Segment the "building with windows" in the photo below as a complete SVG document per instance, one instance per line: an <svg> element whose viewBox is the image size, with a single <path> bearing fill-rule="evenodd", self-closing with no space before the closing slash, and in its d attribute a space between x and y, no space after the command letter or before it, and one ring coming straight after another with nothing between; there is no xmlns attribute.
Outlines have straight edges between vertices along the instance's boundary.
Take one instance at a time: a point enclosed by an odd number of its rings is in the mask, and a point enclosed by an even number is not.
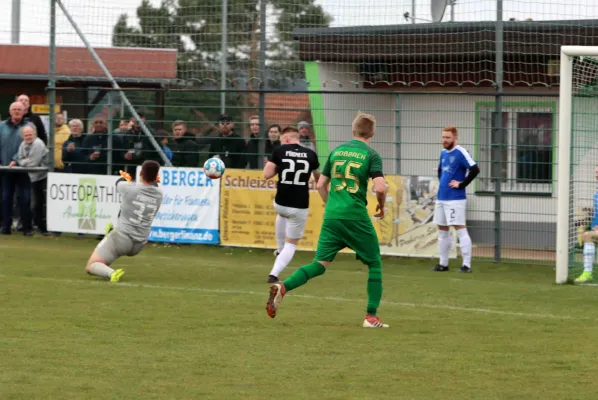
<svg viewBox="0 0 598 400"><path fill-rule="evenodd" d="M502 130L497 130L496 100L497 65L496 26L494 22L469 22L305 29L295 31L310 90L310 104L320 149L324 143L330 149L349 138L352 118L358 110L375 113L379 125L374 147L383 157L386 174L435 176L440 149L440 134L442 126L453 125L459 127L459 143L470 151L480 166L480 176L469 188L468 221L477 245L494 244L494 234L496 177L500 175L502 244L506 246L538 249L538 253L554 248L556 231L556 145L557 141L560 47L564 45L598 45L598 20L571 21L505 21L502 48ZM577 110L594 115L598 105L593 97L577 102ZM594 80L598 69L588 68L586 79ZM586 117L583 124L598 127ZM597 157L580 161L591 164ZM589 179L594 182L593 167Z"/></svg>

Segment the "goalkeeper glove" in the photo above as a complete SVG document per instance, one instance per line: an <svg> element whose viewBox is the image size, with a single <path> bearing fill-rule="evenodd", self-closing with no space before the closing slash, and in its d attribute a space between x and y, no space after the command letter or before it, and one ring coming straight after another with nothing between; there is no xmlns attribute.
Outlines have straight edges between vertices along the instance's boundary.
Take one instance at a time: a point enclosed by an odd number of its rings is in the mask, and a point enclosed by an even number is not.
<svg viewBox="0 0 598 400"><path fill-rule="evenodd" d="M130 174L124 171L120 170L119 172L120 176L128 182L131 182L132 180L132 178Z"/></svg>

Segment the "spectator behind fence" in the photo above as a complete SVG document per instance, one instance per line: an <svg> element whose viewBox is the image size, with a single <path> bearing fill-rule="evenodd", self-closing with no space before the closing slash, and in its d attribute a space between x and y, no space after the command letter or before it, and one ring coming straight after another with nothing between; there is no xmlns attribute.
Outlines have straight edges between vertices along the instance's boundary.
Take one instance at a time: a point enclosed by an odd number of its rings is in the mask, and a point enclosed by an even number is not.
<svg viewBox="0 0 598 400"><path fill-rule="evenodd" d="M250 169L258 169L259 149L259 143L262 136L260 132L261 125L260 124L259 116L254 115L249 118L250 135L246 143L246 151L247 167Z"/></svg>
<svg viewBox="0 0 598 400"><path fill-rule="evenodd" d="M64 165L64 172L74 173L78 173L82 174L86 172L87 157L85 155L83 151L83 143L86 136L83 132L83 122L78 119L72 119L69 123L71 133L67 140L64 143L62 147L61 159Z"/></svg>
<svg viewBox="0 0 598 400"><path fill-rule="evenodd" d="M222 114L219 119L219 134L215 137L203 137L198 140L200 144L208 143L210 146L209 157L217 156L223 161L227 168L237 168L241 169L245 167L246 163L245 153L246 149L245 140L234 131L234 123L228 114Z"/></svg>
<svg viewBox="0 0 598 400"><path fill-rule="evenodd" d="M317 151L316 144L314 136L309 129L309 123L305 121L300 121L298 124L298 128L300 135L300 140L301 146L308 148L314 151Z"/></svg>
<svg viewBox="0 0 598 400"><path fill-rule="evenodd" d="M30 98L25 94L20 94L16 100L22 104L25 110L24 118L35 126L39 137L47 146L48 141L47 136L46 129L41 119L38 115L31 112L30 107Z"/></svg>
<svg viewBox="0 0 598 400"><path fill-rule="evenodd" d="M13 199L16 191L18 195L21 219L24 235L31 236L32 227L30 203L31 195L31 188L28 174L24 172L3 172L2 187L2 211L3 217L1 234L12 234ZM23 117L25 113L25 108L21 102L15 102L11 104L9 111L10 118L0 123L0 165L5 166L14 166L19 147L23 141L20 130L28 123Z"/></svg>
<svg viewBox="0 0 598 400"><path fill-rule="evenodd" d="M62 160L62 149L63 145L68 139L71 133L69 126L65 122L65 118L63 112L55 113L55 122L54 143L54 147L53 151L54 155L54 167L56 172L62 172L64 168L64 164Z"/></svg>
<svg viewBox="0 0 598 400"><path fill-rule="evenodd" d="M31 124L27 124L21 130L23 141L20 145L16 161L16 165L23 167L43 167L47 168L49 164L48 156L49 152L42 140L37 137L35 126ZM31 184L34 200L34 212L33 219L36 225L39 229L42 235L47 236L46 205L47 171L36 171L28 173Z"/></svg>
<svg viewBox="0 0 598 400"><path fill-rule="evenodd" d="M173 157L173 153L170 147L170 134L167 130L163 129L157 129L155 134L155 138L166 157L172 164Z"/></svg>
<svg viewBox="0 0 598 400"><path fill-rule="evenodd" d="M89 174L94 174L103 175L107 174L107 165L109 148L108 147L108 133L106 119L102 116L97 115L93 120L93 133L86 136L82 145L82 153L85 159L86 165L85 171ZM116 136L113 136L112 153L112 159L113 167L109 174L113 174L115 166L123 163L123 159L122 152L117 149L122 149L122 145Z"/></svg>
<svg viewBox="0 0 598 400"><path fill-rule="evenodd" d="M139 122L132 117L133 126L125 134L125 145L124 149L126 153L124 154L126 167L125 168L127 172L134 176L136 171L136 166L141 164L146 160L152 160L158 162L162 165L164 164L162 159L149 139L142 130ZM143 113L138 112L138 114L146 126L150 130L150 134L155 135L147 124L146 119Z"/></svg>
<svg viewBox="0 0 598 400"><path fill-rule="evenodd" d="M172 124L173 134L173 142L172 144L173 158L172 162L173 166L182 167L198 167L199 165L200 147L196 140L196 136L187 130L186 122L178 120Z"/></svg>
<svg viewBox="0 0 598 400"><path fill-rule="evenodd" d="M274 149L281 144L280 141L281 128L279 124L274 124L269 127L267 132L268 136L268 140L266 141L265 152L265 163L270 155L271 156Z"/></svg>

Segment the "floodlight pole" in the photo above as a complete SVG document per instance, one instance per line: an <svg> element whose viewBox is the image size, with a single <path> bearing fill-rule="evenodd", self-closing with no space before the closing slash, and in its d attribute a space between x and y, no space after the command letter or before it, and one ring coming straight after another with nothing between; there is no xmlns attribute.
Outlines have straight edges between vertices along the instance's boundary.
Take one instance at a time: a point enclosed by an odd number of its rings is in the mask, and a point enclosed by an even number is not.
<svg viewBox="0 0 598 400"><path fill-rule="evenodd" d="M412 13L411 11L412 24L415 24L416 22L415 18L416 16L416 0L412 0Z"/></svg>
<svg viewBox="0 0 598 400"><path fill-rule="evenodd" d="M450 21L453 22L454 22L455 17L455 13L454 8L455 8L456 0L451 0L450 3L450 9L451 7L450 16Z"/></svg>
<svg viewBox="0 0 598 400"><path fill-rule="evenodd" d="M12 0L12 5L11 14L12 18L11 35L11 44L19 44L20 40L20 24L21 0Z"/></svg>
<svg viewBox="0 0 598 400"><path fill-rule="evenodd" d="M220 112L225 114L226 110L226 81L227 61L228 43L227 39L228 33L228 0L222 0L222 17L221 50L221 86L220 84L221 91L220 95L221 99L221 107Z"/></svg>

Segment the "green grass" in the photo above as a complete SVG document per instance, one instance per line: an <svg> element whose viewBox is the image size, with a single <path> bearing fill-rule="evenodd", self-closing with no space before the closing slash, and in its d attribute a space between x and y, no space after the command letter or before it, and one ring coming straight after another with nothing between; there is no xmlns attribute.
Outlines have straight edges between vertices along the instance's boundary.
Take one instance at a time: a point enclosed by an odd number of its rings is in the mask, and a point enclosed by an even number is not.
<svg viewBox="0 0 598 400"><path fill-rule="evenodd" d="M98 241L72 238L25 238L14 236L0 240L0 399L428 399L598 399L598 348L593 345L598 333L597 287L555 286L553 267L474 263L474 274L456 274L457 263L450 273L429 273L432 260L385 259L383 301L379 316L392 327L386 330L367 330L360 327L364 316L367 270L350 256L340 256L327 273L287 296L276 319L268 319L265 310L268 286L264 283L274 258L270 251L194 246L149 246L138 256L116 262L127 270L122 284L111 284L84 274L84 263ZM310 259L310 253L299 253L286 274Z"/></svg>

